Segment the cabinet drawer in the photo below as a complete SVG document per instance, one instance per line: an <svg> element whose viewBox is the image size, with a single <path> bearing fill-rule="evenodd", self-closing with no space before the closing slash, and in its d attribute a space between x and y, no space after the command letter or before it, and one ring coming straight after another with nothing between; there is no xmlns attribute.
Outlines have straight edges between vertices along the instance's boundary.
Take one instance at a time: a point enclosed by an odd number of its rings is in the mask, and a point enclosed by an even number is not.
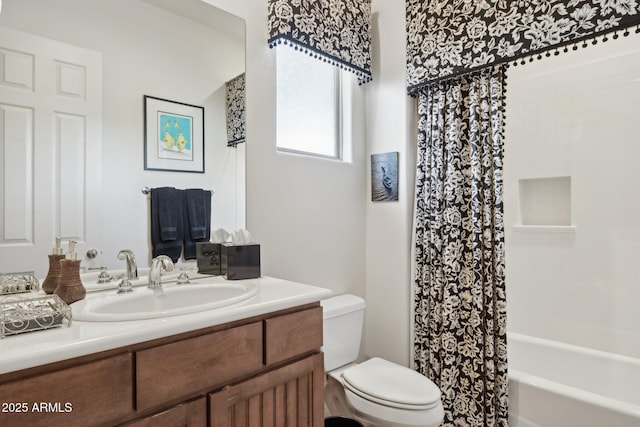
<svg viewBox="0 0 640 427"><path fill-rule="evenodd" d="M319 350L322 344L322 307L315 307L310 309L265 320L265 364L269 365L280 362L315 351Z"/></svg>
<svg viewBox="0 0 640 427"><path fill-rule="evenodd" d="M136 409L140 411L168 402L176 401L202 391L222 386L235 379L245 377L261 369L263 348L262 325L259 321L251 324L180 341L136 352Z"/></svg>
<svg viewBox="0 0 640 427"><path fill-rule="evenodd" d="M11 411L0 413L0 426L111 426L118 420L133 414L133 366L131 353L120 355L24 379L6 383L0 385L0 402L7 404L11 402L20 402L26 410L18 412L18 407L6 408Z"/></svg>

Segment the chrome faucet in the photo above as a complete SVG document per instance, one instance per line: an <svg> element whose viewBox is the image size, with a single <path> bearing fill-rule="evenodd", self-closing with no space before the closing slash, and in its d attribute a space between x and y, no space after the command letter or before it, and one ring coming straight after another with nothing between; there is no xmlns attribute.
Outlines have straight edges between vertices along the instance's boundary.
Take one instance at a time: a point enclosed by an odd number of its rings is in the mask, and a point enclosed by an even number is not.
<svg viewBox="0 0 640 427"><path fill-rule="evenodd" d="M164 255L160 255L152 260L150 269L149 276L148 288L157 290L162 289L161 279L161 275L162 271L172 271L174 267L172 260L168 256Z"/></svg>
<svg viewBox="0 0 640 427"><path fill-rule="evenodd" d="M129 249L123 249L117 255L118 259L122 260L126 260L126 277L128 280L137 279L138 275L137 266L134 253Z"/></svg>

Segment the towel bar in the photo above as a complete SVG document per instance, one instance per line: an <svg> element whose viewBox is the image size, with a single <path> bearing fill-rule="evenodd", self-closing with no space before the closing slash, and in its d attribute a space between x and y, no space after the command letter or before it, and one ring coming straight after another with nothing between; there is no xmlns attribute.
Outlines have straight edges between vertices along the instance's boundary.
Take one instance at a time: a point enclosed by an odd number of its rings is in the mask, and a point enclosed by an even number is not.
<svg viewBox="0 0 640 427"><path fill-rule="evenodd" d="M151 190L151 188L146 186L141 189L142 194L146 195L150 194ZM207 190L210 191L212 195L215 193L213 190Z"/></svg>

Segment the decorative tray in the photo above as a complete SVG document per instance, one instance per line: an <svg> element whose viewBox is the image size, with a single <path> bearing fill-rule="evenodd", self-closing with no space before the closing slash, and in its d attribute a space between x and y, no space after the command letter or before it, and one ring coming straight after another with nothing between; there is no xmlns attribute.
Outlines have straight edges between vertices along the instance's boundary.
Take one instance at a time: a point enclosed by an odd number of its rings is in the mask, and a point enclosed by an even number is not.
<svg viewBox="0 0 640 427"><path fill-rule="evenodd" d="M35 276L34 272L24 272L22 273L14 273L8 274L0 273L0 295L7 295L32 292L33 291L38 291L40 288L38 279Z"/></svg>
<svg viewBox="0 0 640 427"><path fill-rule="evenodd" d="M45 296L33 297L25 297L16 295L0 298L0 338L7 336L28 332L53 328L61 326L70 326L71 322L72 310L64 301L54 294Z"/></svg>

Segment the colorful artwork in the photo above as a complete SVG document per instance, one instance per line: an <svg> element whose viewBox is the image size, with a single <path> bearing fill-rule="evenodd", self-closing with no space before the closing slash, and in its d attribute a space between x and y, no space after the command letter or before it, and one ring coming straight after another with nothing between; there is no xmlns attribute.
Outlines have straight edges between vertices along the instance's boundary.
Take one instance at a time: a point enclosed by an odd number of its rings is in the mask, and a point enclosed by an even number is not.
<svg viewBox="0 0 640 427"><path fill-rule="evenodd" d="M183 172L204 173L204 108L200 106L144 95L144 169L149 170Z"/></svg>
<svg viewBox="0 0 640 427"><path fill-rule="evenodd" d="M158 134L159 138L158 145L158 158L180 160L193 160L192 140L192 117L184 116L161 112L158 112Z"/></svg>

